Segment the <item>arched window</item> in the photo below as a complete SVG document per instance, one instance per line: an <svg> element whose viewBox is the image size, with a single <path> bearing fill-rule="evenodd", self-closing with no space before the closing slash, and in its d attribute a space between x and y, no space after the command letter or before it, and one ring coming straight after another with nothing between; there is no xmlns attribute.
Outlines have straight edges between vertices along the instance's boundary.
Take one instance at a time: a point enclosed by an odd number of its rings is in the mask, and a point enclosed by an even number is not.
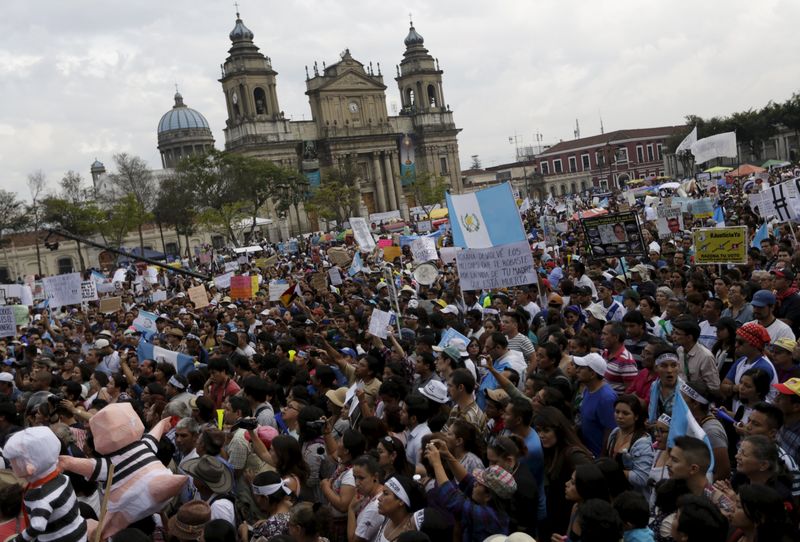
<svg viewBox="0 0 800 542"><path fill-rule="evenodd" d="M575 182L571 182L571 184L570 189L572 194L574 194L577 192L576 188L576 184Z"/></svg>
<svg viewBox="0 0 800 542"><path fill-rule="evenodd" d="M585 180L582 180L580 184L581 186L581 191L585 191L587 189L587 185Z"/></svg>
<svg viewBox="0 0 800 542"><path fill-rule="evenodd" d="M566 195L566 185L562 184L560 187L561 195Z"/></svg>
<svg viewBox="0 0 800 542"><path fill-rule="evenodd" d="M256 111L256 114L262 115L266 115L268 112L267 105L267 101L265 92L262 88L258 87L254 91L254 99Z"/></svg>
<svg viewBox="0 0 800 542"><path fill-rule="evenodd" d="M427 88L429 106L433 107L437 107L438 103L435 86L431 84Z"/></svg>
<svg viewBox="0 0 800 542"><path fill-rule="evenodd" d="M415 105L415 95L414 90L410 87L406 89L406 101L405 105L408 107Z"/></svg>
<svg viewBox="0 0 800 542"><path fill-rule="evenodd" d="M58 274L65 274L73 272L73 263L71 257L62 257L57 260Z"/></svg>
<svg viewBox="0 0 800 542"><path fill-rule="evenodd" d="M241 111L239 103L239 98L235 89L231 93L231 104L234 120L238 118L241 114Z"/></svg>

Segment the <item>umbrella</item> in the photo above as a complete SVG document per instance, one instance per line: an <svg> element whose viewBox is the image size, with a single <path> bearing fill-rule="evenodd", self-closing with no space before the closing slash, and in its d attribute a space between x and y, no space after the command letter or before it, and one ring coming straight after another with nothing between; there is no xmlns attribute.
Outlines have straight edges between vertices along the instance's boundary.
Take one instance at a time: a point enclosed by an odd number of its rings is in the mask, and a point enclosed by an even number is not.
<svg viewBox="0 0 800 542"><path fill-rule="evenodd" d="M733 169L734 168L722 166L715 166L708 169L704 170L705 173L721 173L729 171Z"/></svg>
<svg viewBox="0 0 800 542"><path fill-rule="evenodd" d="M771 159L763 163L760 167L767 169L774 167L780 168L781 167L785 167L791 165L790 163L791 162Z"/></svg>
<svg viewBox="0 0 800 542"><path fill-rule="evenodd" d="M442 208L438 209L435 209L430 212L430 218L433 219L438 219L443 218L448 216L448 209L446 208Z"/></svg>
<svg viewBox="0 0 800 542"><path fill-rule="evenodd" d="M601 208L595 208L589 210L577 212L572 215L572 220L577 220L580 218L590 218L606 214L609 212L605 209Z"/></svg>
<svg viewBox="0 0 800 542"><path fill-rule="evenodd" d="M669 189L674 190L678 189L681 185L677 182L668 182L662 184L658 186L659 191L662 190Z"/></svg>
<svg viewBox="0 0 800 542"><path fill-rule="evenodd" d="M743 164L734 170L730 171L727 175L734 177L744 177L759 173L766 171L765 169L751 164Z"/></svg>

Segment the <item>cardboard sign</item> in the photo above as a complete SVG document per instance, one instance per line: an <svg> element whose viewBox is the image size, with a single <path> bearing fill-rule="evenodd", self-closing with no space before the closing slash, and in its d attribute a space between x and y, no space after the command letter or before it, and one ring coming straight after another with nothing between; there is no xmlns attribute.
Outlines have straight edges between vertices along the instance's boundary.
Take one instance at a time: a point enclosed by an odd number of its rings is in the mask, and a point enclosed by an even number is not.
<svg viewBox="0 0 800 542"><path fill-rule="evenodd" d="M693 231L693 238L695 249L695 264L699 265L708 264L747 264L747 226L736 226L721 228L703 228Z"/></svg>
<svg viewBox="0 0 800 542"><path fill-rule="evenodd" d="M230 284L230 297L234 299L248 299L252 297L252 283L249 275L237 275L231 277Z"/></svg>
<svg viewBox="0 0 800 542"><path fill-rule="evenodd" d="M338 286L342 284L343 280L338 268L332 267L328 270L328 274L330 281L331 285Z"/></svg>
<svg viewBox="0 0 800 542"><path fill-rule="evenodd" d="M657 215L656 223L660 239L667 239L681 236L684 227L683 218L683 214L680 206L669 207L665 206L660 206L656 207Z"/></svg>
<svg viewBox="0 0 800 542"><path fill-rule="evenodd" d="M14 309L12 306L2 306L0 309L0 337L12 337L16 336L16 328L17 324Z"/></svg>
<svg viewBox="0 0 800 542"><path fill-rule="evenodd" d="M402 254L401 248L398 246L387 246L382 249L383 251L383 257L384 261L391 263L397 258L401 258Z"/></svg>
<svg viewBox="0 0 800 542"><path fill-rule="evenodd" d="M76 273L78 272L47 277L43 278L45 293L51 307L61 307L69 305L80 305L82 301L82 282L80 273Z"/></svg>
<svg viewBox="0 0 800 542"><path fill-rule="evenodd" d="M200 309L205 307L209 305L207 293L204 285L201 285L189 288L187 291L189 299L194 305L196 309Z"/></svg>
<svg viewBox="0 0 800 542"><path fill-rule="evenodd" d="M104 314L108 314L116 312L122 309L122 299L119 295L118 296L105 298L100 299L99 312Z"/></svg>
<svg viewBox="0 0 800 542"><path fill-rule="evenodd" d="M96 284L92 279L88 281L82 281L81 286L81 294L83 302L94 301L99 300Z"/></svg>
<svg viewBox="0 0 800 542"><path fill-rule="evenodd" d="M436 243L434 239L430 237L422 237L413 241L410 246L413 258L416 263L424 263L428 261L437 260L438 256L436 247Z"/></svg>
<svg viewBox="0 0 800 542"><path fill-rule="evenodd" d="M387 333L387 329L391 321L391 313L376 309L372 311L368 330L371 335L376 336L382 339L386 339L388 335Z"/></svg>
<svg viewBox="0 0 800 542"><path fill-rule="evenodd" d="M349 221L353 232L354 237L361 251L370 252L375 249L376 245L374 238L365 219L361 217L351 217Z"/></svg>
<svg viewBox="0 0 800 542"><path fill-rule="evenodd" d="M339 247L333 247L328 250L327 253L328 258L333 264L338 266L343 267L347 266L351 259L346 249Z"/></svg>
<svg viewBox="0 0 800 542"><path fill-rule="evenodd" d="M593 258L600 259L611 257L639 254L647 254L639 226L638 217L635 212L609 214L590 218L582 218L581 222L591 249Z"/></svg>
<svg viewBox="0 0 800 542"><path fill-rule="evenodd" d="M311 278L310 283L311 287L320 292L327 289L328 285L328 274L324 272L319 272L314 274Z"/></svg>
<svg viewBox="0 0 800 542"><path fill-rule="evenodd" d="M468 290L493 289L503 287L510 287L535 283L537 279L531 250L527 242L523 241L481 249L465 249L457 253L456 260L460 281L461 289Z"/></svg>

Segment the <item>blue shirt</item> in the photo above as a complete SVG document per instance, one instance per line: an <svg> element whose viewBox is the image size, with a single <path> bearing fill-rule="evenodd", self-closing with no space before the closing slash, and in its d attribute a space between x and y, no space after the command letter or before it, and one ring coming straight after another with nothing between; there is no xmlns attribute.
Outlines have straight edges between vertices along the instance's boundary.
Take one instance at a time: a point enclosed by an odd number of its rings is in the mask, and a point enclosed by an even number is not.
<svg viewBox="0 0 800 542"><path fill-rule="evenodd" d="M527 454L521 461L528 466L537 483L540 488L544 488L544 458L543 449L537 431L532 429L524 440L527 450ZM546 503L546 491L540 491L539 494L537 515L537 519L541 520L546 517L547 510Z"/></svg>
<svg viewBox="0 0 800 542"><path fill-rule="evenodd" d="M581 434L583 442L596 458L600 455L605 434L616 427L614 416L614 406L617 396L613 389L604 382L599 389L591 394L588 389L584 389L581 407Z"/></svg>
<svg viewBox="0 0 800 542"><path fill-rule="evenodd" d="M476 395L476 401L481 410L485 411L486 407L486 390L498 389L499 385L493 374L487 372L487 374L482 381L479 387L478 392ZM505 362L494 362L494 367L499 373L511 367Z"/></svg>

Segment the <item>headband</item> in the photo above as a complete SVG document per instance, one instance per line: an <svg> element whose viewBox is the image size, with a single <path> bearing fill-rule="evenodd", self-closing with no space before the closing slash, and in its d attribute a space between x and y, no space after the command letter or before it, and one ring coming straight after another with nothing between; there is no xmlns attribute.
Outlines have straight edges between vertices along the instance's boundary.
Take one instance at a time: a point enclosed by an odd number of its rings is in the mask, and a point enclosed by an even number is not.
<svg viewBox="0 0 800 542"><path fill-rule="evenodd" d="M671 422L671 416L665 413L662 413L659 417L657 421L662 423L668 426L670 426Z"/></svg>
<svg viewBox="0 0 800 542"><path fill-rule="evenodd" d="M694 389L684 382L680 384L680 391L697 402L705 405L709 404L709 401L701 395Z"/></svg>
<svg viewBox="0 0 800 542"><path fill-rule="evenodd" d="M669 361L679 362L679 359L676 353L667 352L662 354L655 359L655 364L658 365L665 363Z"/></svg>
<svg viewBox="0 0 800 542"><path fill-rule="evenodd" d="M392 491L392 493L408 507L411 508L410 499L406 491L396 478L393 477L386 481L384 485Z"/></svg>
<svg viewBox="0 0 800 542"><path fill-rule="evenodd" d="M291 491L282 479L280 483L270 484L271 485L259 486L252 483L252 492L255 494L265 496L270 496L282 489L286 495L290 495Z"/></svg>
<svg viewBox="0 0 800 542"><path fill-rule="evenodd" d="M177 380L175 376L173 374L168 381L168 384L172 385L174 387L181 390L185 389L185 386Z"/></svg>
<svg viewBox="0 0 800 542"><path fill-rule="evenodd" d="M413 514L413 520L417 531L421 531L424 520L424 508L417 511Z"/></svg>

